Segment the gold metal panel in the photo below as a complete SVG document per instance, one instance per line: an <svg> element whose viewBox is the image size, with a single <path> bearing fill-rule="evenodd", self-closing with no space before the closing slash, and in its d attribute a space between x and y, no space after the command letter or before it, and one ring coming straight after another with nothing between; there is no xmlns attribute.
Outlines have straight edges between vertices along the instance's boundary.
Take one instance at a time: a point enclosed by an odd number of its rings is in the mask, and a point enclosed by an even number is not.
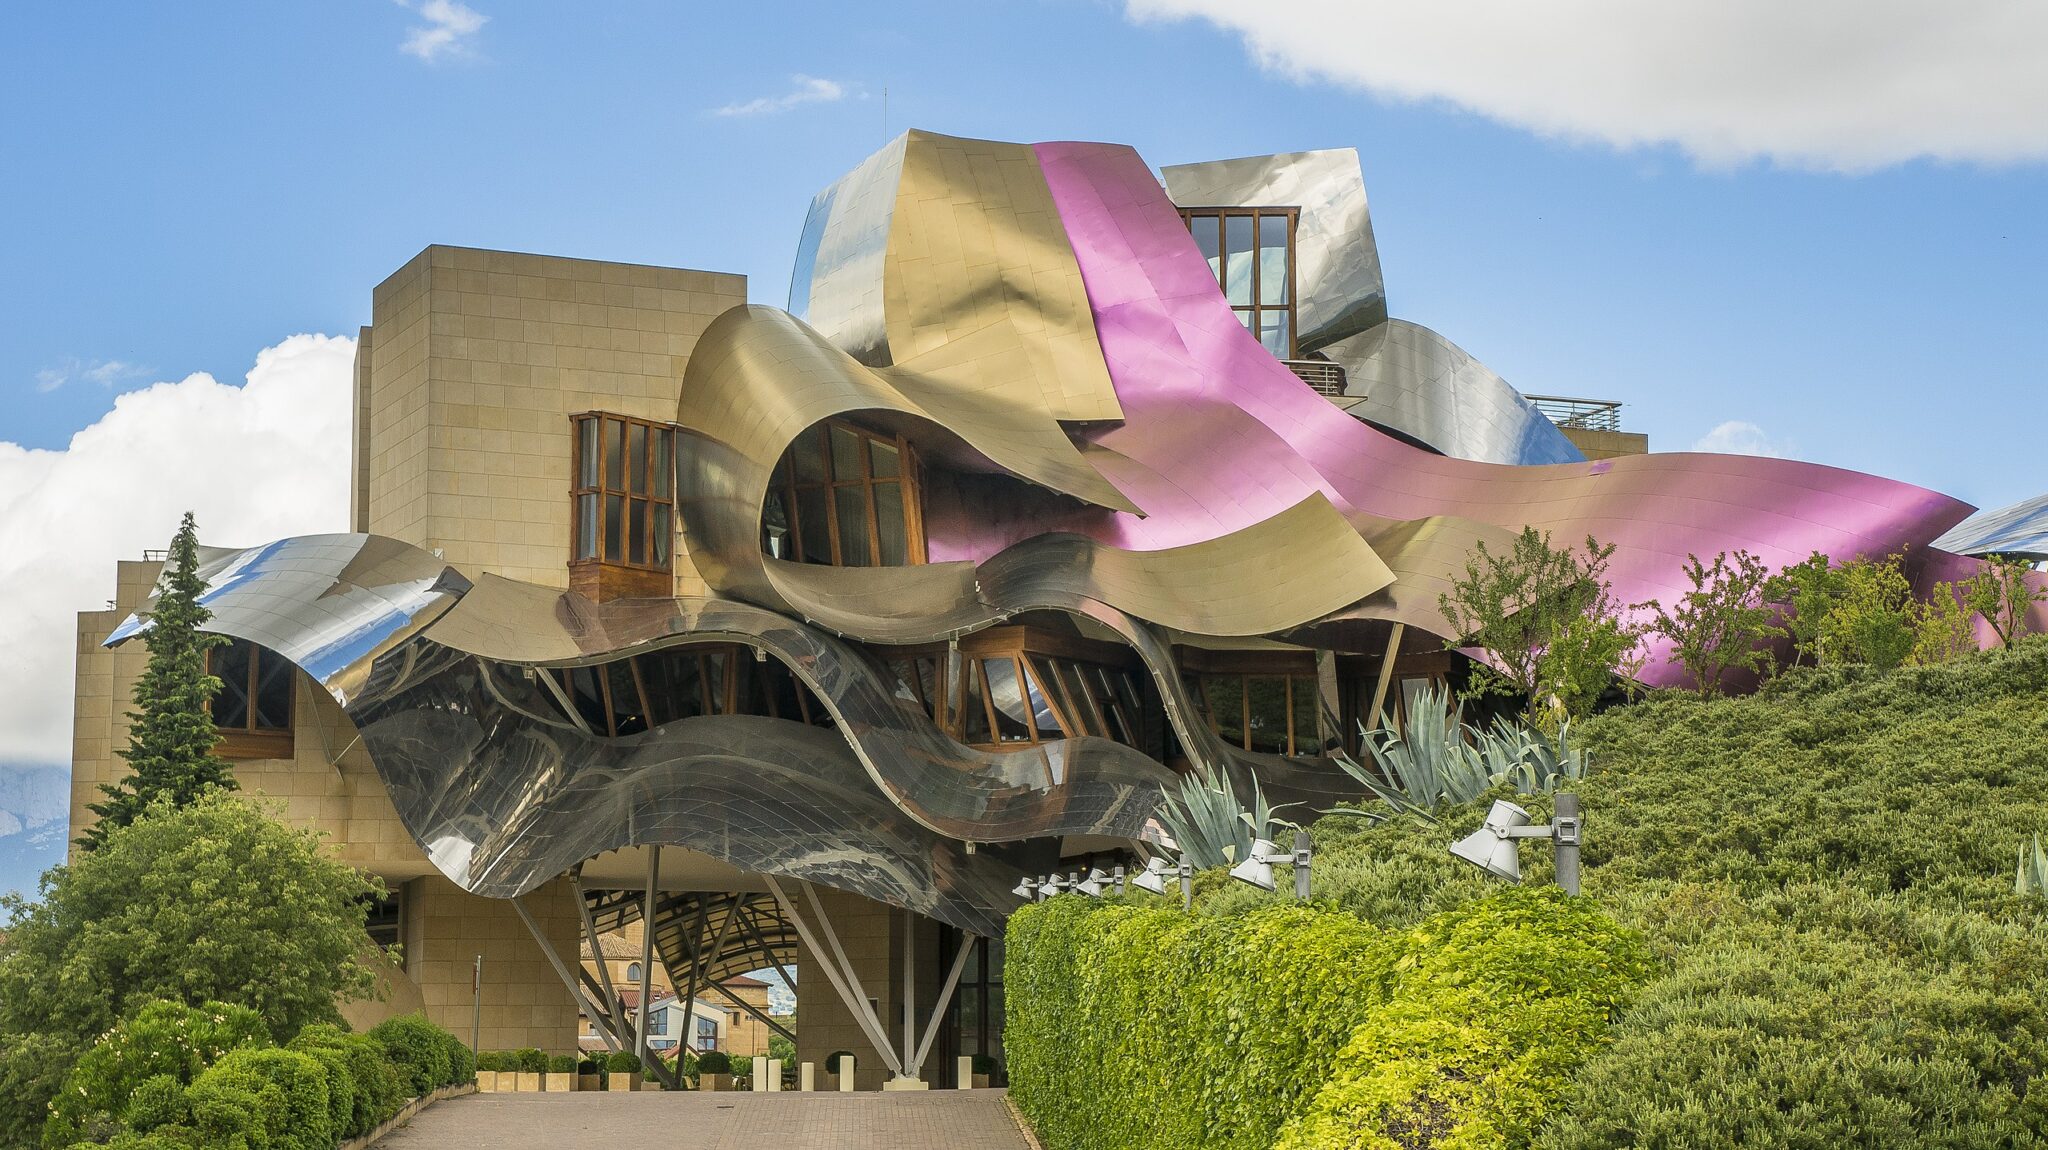
<svg viewBox="0 0 2048 1150"><path fill-rule="evenodd" d="M965 394L1017 402L1021 396L1054 419L1079 421L1123 418L1096 336L1085 285L1033 149L1024 145L965 139L914 130L908 133L884 263L884 319L891 361Z"/></svg>

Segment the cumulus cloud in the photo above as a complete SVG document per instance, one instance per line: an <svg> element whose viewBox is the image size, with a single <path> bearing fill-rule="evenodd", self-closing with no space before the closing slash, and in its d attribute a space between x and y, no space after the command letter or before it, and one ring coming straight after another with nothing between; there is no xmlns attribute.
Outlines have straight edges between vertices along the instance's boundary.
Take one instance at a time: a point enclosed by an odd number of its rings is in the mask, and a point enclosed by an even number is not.
<svg viewBox="0 0 2048 1150"><path fill-rule="evenodd" d="M70 757L76 611L103 609L114 592L114 562L166 546L184 510L195 511L203 544L244 546L294 534L346 530L349 493L353 341L344 337L296 335L260 352L243 386L231 386L201 372L119 395L111 412L73 436L64 451L33 450L0 440L0 632L7 656L0 660L0 763L65 763Z"/></svg>
<svg viewBox="0 0 2048 1150"><path fill-rule="evenodd" d="M837 102L849 94L849 86L837 81L798 74L791 77L792 87L790 91L779 96L765 97L725 105L714 110L712 114L723 117L738 117L779 114L807 104Z"/></svg>
<svg viewBox="0 0 2048 1150"><path fill-rule="evenodd" d="M490 18L455 0L423 0L415 6L404 0L397 0L400 5L416 11L425 22L409 28L399 50L429 63L446 56L461 56L471 52L471 40Z"/></svg>
<svg viewBox="0 0 2048 1150"><path fill-rule="evenodd" d="M1693 444L1692 451L1784 458L1793 458L1794 446L1790 441L1773 440L1758 424L1739 420L1721 422Z"/></svg>
<svg viewBox="0 0 2048 1150"><path fill-rule="evenodd" d="M1620 147L1673 143L1709 167L1765 160L1791 167L1860 172L1919 158L1994 164L2048 159L2048 6L2033 0L1977 0L1947 5L1901 0L1560 0L1445 0L1424 4L1368 0L1126 0L1133 20L1203 19L1238 35L1259 64L1300 80L1329 82L1394 100L1444 103L1541 134Z"/></svg>

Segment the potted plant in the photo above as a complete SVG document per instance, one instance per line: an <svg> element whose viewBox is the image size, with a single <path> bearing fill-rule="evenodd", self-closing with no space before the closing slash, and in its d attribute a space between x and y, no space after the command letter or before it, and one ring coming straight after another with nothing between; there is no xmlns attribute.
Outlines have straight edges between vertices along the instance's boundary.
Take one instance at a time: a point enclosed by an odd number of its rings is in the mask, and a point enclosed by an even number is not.
<svg viewBox="0 0 2048 1150"><path fill-rule="evenodd" d="M578 1059L574 1055L562 1054L549 1057L547 1063L547 1071L543 1089L549 1092L569 1092L574 1089Z"/></svg>
<svg viewBox="0 0 2048 1150"><path fill-rule="evenodd" d="M595 1058L586 1054L577 1063L577 1079L575 1088L580 1091L598 1091L603 1089L602 1064Z"/></svg>
<svg viewBox="0 0 2048 1150"><path fill-rule="evenodd" d="M827 1056L824 1066L824 1091L836 1091L842 1089L839 1079L843 1058L849 1066L854 1061L851 1052L844 1050L835 1050Z"/></svg>
<svg viewBox="0 0 2048 1150"><path fill-rule="evenodd" d="M637 1091L642 1089L642 1066L639 1059L628 1051L615 1051L606 1056L605 1063L607 1074L607 1089L617 1091Z"/></svg>
<svg viewBox="0 0 2048 1150"><path fill-rule="evenodd" d="M708 1091L729 1090L734 1089L731 1059L725 1052L713 1050L699 1055L697 1060L699 1089Z"/></svg>
<svg viewBox="0 0 2048 1150"><path fill-rule="evenodd" d="M547 1055L536 1048L523 1048L513 1053L512 1057L515 1065L514 1089L520 1092L540 1092L543 1088L543 1082L547 1067Z"/></svg>
<svg viewBox="0 0 2048 1150"><path fill-rule="evenodd" d="M979 1089L988 1088L996 1068L995 1058L986 1054L977 1054L972 1057L972 1067L971 1082L972 1088Z"/></svg>
<svg viewBox="0 0 2048 1150"><path fill-rule="evenodd" d="M499 1075L505 1064L505 1055L501 1052L485 1051L479 1053L476 1060L477 1069L476 1074L478 1092L496 1092L500 1090Z"/></svg>

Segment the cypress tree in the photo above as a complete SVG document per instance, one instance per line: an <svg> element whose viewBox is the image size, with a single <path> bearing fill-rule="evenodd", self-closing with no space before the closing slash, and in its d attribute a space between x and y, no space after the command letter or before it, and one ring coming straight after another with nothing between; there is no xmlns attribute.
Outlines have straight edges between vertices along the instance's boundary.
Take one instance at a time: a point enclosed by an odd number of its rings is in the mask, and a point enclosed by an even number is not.
<svg viewBox="0 0 2048 1150"><path fill-rule="evenodd" d="M129 746L118 753L129 763L130 773L113 785L101 784L106 801L89 806L99 820L77 841L88 852L103 844L110 831L130 825L154 803L165 801L181 808L212 788L236 789L229 765L214 753L217 735L209 705L222 683L207 672L207 651L230 643L227 637L199 631L212 615L199 601L207 585L198 577L196 523L188 511L170 547L146 637L150 660L133 693Z"/></svg>

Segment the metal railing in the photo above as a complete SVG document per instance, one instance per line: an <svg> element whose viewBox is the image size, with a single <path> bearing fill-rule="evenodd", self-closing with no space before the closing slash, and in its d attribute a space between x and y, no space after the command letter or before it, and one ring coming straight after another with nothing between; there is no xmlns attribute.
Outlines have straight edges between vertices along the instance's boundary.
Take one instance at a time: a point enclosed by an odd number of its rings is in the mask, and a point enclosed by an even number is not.
<svg viewBox="0 0 2048 1150"><path fill-rule="evenodd" d="M1619 410L1623 405L1618 401L1613 401L1541 395L1524 395L1537 409L1559 427L1568 427L1586 430L1620 432Z"/></svg>
<svg viewBox="0 0 2048 1150"><path fill-rule="evenodd" d="M1336 363L1324 360L1283 360L1284 364L1313 389L1325 396L1341 396L1345 394L1347 379L1343 367Z"/></svg>

